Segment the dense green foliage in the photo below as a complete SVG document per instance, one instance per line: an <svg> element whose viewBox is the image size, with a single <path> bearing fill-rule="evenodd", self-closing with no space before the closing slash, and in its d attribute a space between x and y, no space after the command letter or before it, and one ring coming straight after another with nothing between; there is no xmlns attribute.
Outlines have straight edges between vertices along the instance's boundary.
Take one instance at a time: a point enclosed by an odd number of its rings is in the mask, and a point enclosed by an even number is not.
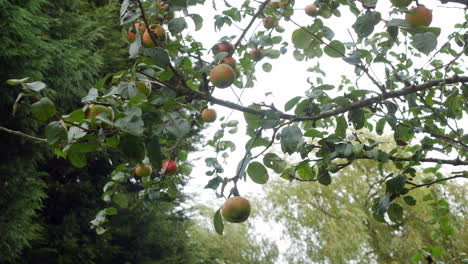
<svg viewBox="0 0 468 264"><path fill-rule="evenodd" d="M16 88L12 89L4 82L8 79L27 76L35 80L43 80L49 83L49 88L45 92L52 98L56 99L59 109L68 109L79 101L78 95L82 95L96 80L97 76L114 67L123 67L125 63L125 50L121 47L126 44L120 40L120 34L115 31L117 19L108 12L119 8L117 3L103 5L94 1L44 1L40 0L22 1L2 1L0 3L0 26L2 30L0 37L0 87L1 91L0 114L2 126L34 135L43 131L38 122L29 119L30 113L28 103L30 98L23 98L17 106L15 115L12 114L13 106L19 92ZM48 163L50 152L44 152L44 148L20 137L5 133L0 133L1 156L0 161L0 184L2 192L0 196L0 230L3 234L0 238L0 261L13 260L32 239L38 239L38 232L41 228L40 222L34 221L35 211L41 207L41 198L45 198L46 177L38 167ZM107 49L113 47L113 54L120 54L120 57L113 58Z"/></svg>

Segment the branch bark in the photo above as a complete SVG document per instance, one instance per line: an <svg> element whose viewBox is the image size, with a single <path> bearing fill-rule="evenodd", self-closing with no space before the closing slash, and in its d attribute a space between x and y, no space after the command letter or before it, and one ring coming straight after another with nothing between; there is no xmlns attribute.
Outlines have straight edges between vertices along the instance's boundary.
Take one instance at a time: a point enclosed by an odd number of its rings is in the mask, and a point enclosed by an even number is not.
<svg viewBox="0 0 468 264"><path fill-rule="evenodd" d="M278 111L279 117L282 119L287 119L295 122L302 121L315 121L334 116L378 103L380 103L388 99L400 97L413 93L425 90L432 87L442 84L464 83L468 82L468 76L454 76L449 78L429 81L423 84L410 86L397 90L388 92L384 95L376 96L333 109L334 110L325 111L319 114L310 116L300 116L288 114ZM212 96L196 91L193 90L189 91L185 91L197 98L206 100L213 103L243 112L262 116L266 115L266 111L262 110L257 110L239 105L234 103L216 98Z"/></svg>
<svg viewBox="0 0 468 264"><path fill-rule="evenodd" d="M7 128L0 126L0 131L2 131L19 136L27 138L27 139L35 141L41 143L47 143L47 139L37 137L26 134L19 131L11 130Z"/></svg>

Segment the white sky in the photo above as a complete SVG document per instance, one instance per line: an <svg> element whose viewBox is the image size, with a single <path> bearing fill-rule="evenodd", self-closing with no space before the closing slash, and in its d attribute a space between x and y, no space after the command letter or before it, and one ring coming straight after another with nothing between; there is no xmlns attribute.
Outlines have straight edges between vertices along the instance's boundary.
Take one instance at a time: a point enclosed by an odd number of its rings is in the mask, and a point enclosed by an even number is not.
<svg viewBox="0 0 468 264"><path fill-rule="evenodd" d="M296 61L292 56L293 46L291 42L291 34L297 28L293 23L282 20L279 24L287 30L282 35L284 40L290 42L288 53L275 60L264 58L256 66L256 74L257 80L254 88L245 89L242 96L242 105L247 106L253 102L260 102L273 103L279 110L284 110L284 104L290 99L298 95L303 96L305 91L311 87L306 81L307 77L312 77L313 81L317 75L306 72L306 68L315 66L319 62L326 74L325 83L339 84L342 75L346 74L352 81L355 77L354 68L340 59L333 59L324 54L323 58L300 62ZM216 156L211 147L201 147L202 151L190 154L188 159L193 161L194 166L189 183L184 191L196 196L196 200L211 205L217 209L223 204L224 199L217 199L212 189L202 189L211 177L206 176L205 158ZM212 9L211 0L207 0L205 6L200 6L189 9L190 13L198 13L204 18L203 28L195 33L191 19L187 18L190 29L186 31L191 33L196 40L203 42L205 48L209 48L216 43L222 36L238 35L242 32L237 27L223 28L222 32L214 32L214 15L219 14L224 10L223 1L216 1L218 12ZM449 6L461 6L459 5L443 5L434 0L419 1L433 10L433 16L432 27L441 27L442 31L438 47L443 43L455 23L463 21L463 10L458 8L445 8ZM223 165L225 172L222 177L234 177L237 165L245 153L245 144L248 139L245 135L245 121L241 112L234 111L229 120L239 120L239 128L238 133L233 135L226 133L225 139L233 141L236 145L237 149ZM348 29L354 35L351 25L355 22L355 16L350 13L348 7L341 7L342 18L322 19L328 27L334 31L336 39L342 42L352 42ZM266 236L279 242L281 230L281 226L272 222L273 230L262 223L256 222L252 231L262 236ZM263 193L262 186L249 181L238 183L241 195L250 198L258 197ZM216 89L213 95L218 98L234 102L238 101L230 88L226 89ZM314 18L307 16L303 10L297 10L291 19L302 25L308 25L312 23ZM220 128L221 122L217 121L209 125L204 132L206 139L211 139L214 133ZM390 2L381 0L377 6L377 11L381 12L383 19L387 20ZM211 107L217 111L218 117L231 115L231 109L216 105ZM265 30L261 24L261 18L257 20L245 37L249 38L254 30ZM272 72L265 73L260 66L265 62L270 62L273 66ZM299 9L314 2L310 1L296 0L295 9ZM288 241L282 241L278 243L280 254L286 250L288 245ZM375 89L365 78L360 84L370 85L365 89ZM240 6L244 1L231 1L230 4ZM239 25L243 29L251 18L247 18L243 23ZM378 74L383 72L374 66L373 70ZM269 170L270 178L279 178ZM239 95L241 90L233 86L234 91ZM284 259L280 257L279 263L286 263ZM256 148L254 154L263 149ZM427 57L423 56L423 61L427 62ZM271 93L267 98L264 94ZM401 14L398 18L405 18ZM210 61L212 57L205 57ZM378 25L383 27L383 22ZM278 35L275 31L272 35ZM382 76L378 80L383 81ZM253 1L252 4L259 5ZM226 188L227 192L231 188Z"/></svg>

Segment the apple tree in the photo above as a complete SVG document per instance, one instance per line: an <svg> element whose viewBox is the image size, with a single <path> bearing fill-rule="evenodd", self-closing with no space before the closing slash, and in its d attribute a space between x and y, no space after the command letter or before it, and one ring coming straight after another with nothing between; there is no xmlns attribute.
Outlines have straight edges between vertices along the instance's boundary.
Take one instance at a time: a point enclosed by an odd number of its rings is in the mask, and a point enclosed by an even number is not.
<svg viewBox="0 0 468 264"><path fill-rule="evenodd" d="M466 124L468 89L465 61L468 43L466 10L454 28L431 27L432 16L437 16L437 10L429 10L419 1L393 1L391 9L380 9L377 0L315 0L302 7L292 0L270 1L227 1L181 0L161 1L123 0L120 15L123 36L129 45L129 56L135 61L131 68L107 74L82 99L83 107L70 113L57 113L54 103L42 91L46 84L25 79L12 79L8 83L23 88L16 102L29 98L32 116L44 123L44 136L38 137L0 127L3 131L48 144L55 154L68 160L76 167L86 167L88 152L107 152L114 169L103 189L102 198L109 203L91 223L98 233L105 232L105 222L121 208L129 206L126 194L128 185L136 186L142 203L160 199L171 199L178 195L178 185L191 170L187 162L186 146L194 136L199 136L204 123L216 120L216 112L200 115L212 104L242 112L245 120L224 120L214 136L206 142L218 155L206 158L208 180L206 187L214 190L220 199L240 196L239 179L264 185L273 174L290 181L311 181L326 185L332 184L335 173L359 160L375 160L382 166L391 162L399 171L387 175L381 185L386 194L375 199L372 206L374 217L380 221L401 220L403 213L402 201L413 203L412 190L458 178L467 178L468 136ZM215 96L218 89L248 90L259 84L255 74L260 70L269 72L278 58L291 55L298 61L331 58L336 65L351 65L355 72L345 76L337 83L326 83L319 77L309 81L304 93L296 94L282 107L259 102L246 106L232 100ZM237 148L236 143L225 139L226 133L244 133L249 139L236 171L225 171L219 159ZM327 23L328 19L345 15L352 17L353 23L347 26L352 42L337 38L333 30L344 25ZM218 43L208 43L203 39L196 39L188 28L198 31L212 26L221 34ZM213 10L214 24L204 25L204 15L192 11L201 5ZM387 151L376 138L384 133L392 134L396 148ZM424 179L416 178L416 171L420 166L430 167L438 178ZM217 232L223 233L222 209L215 212L214 223ZM239 35L222 36L224 29L237 24L242 25ZM456 5L461 9L466 8L465 0L442 0L441 5ZM302 11L311 17L308 23L297 22L294 15ZM234 204L231 213L245 216L246 210L241 204ZM285 155L298 155L302 161L291 165L284 160ZM446 166L462 168L450 176L439 171ZM284 156L276 154L270 148L279 143ZM307 69L319 76L324 73L319 66ZM289 33L281 25L288 23L296 28ZM238 131L238 122L246 122L246 131ZM441 31L447 32L448 38L441 38ZM135 172L145 166L145 173Z"/></svg>

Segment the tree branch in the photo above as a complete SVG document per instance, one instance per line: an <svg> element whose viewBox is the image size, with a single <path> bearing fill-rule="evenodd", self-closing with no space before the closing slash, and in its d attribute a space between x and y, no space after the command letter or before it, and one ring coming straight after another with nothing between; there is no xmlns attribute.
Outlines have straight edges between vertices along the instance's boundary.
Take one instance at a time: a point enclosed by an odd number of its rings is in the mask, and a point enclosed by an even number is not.
<svg viewBox="0 0 468 264"><path fill-rule="evenodd" d="M266 6L270 1L271 0L265 0L259 7L259 8L252 18L248 25L247 26L243 31L239 38L234 45L235 48L237 49L237 48L240 44L242 40L245 36L248 31L253 24L254 22L257 18L263 11Z"/></svg>
<svg viewBox="0 0 468 264"><path fill-rule="evenodd" d="M411 185L414 186L409 189L410 191L414 189L424 187L428 187L434 184L449 180L457 178L464 178L468 179L467 173L463 173L465 174L457 175L453 176L436 180L428 183L421 184L417 184L410 182L406 182L406 183Z"/></svg>
<svg viewBox="0 0 468 264"><path fill-rule="evenodd" d="M40 138L23 133L19 131L11 130L7 128L0 126L0 131L2 131L19 136L24 137L31 140L42 143L47 143L47 139L41 138Z"/></svg>
<svg viewBox="0 0 468 264"><path fill-rule="evenodd" d="M463 4L467 6L468 4L468 0L440 0L440 1L442 4L453 3Z"/></svg>

